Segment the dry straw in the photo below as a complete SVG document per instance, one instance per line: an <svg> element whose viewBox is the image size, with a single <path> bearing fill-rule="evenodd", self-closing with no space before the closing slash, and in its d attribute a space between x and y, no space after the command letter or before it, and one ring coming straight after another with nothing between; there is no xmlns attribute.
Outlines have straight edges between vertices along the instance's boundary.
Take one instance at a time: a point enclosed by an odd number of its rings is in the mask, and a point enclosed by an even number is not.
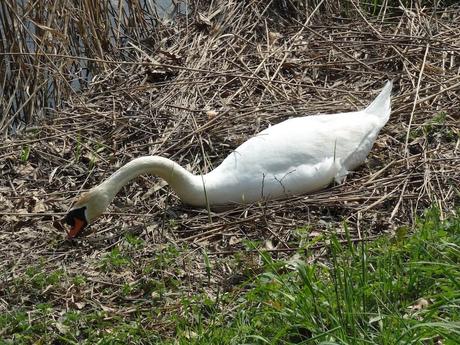
<svg viewBox="0 0 460 345"><path fill-rule="evenodd" d="M142 268L168 246L184 249L169 269L155 273L158 279L176 276L189 293L207 286L225 286L237 272L228 266L228 255L237 251L245 254L246 267L258 266L244 242L249 239L278 256L289 255L312 240L317 242L313 248L322 248L321 234L327 230L342 234L345 221L354 241L370 239L403 226L410 227L425 208L436 205L443 217L459 204L460 169L459 158L460 58L460 10L456 8L362 8L355 2L318 1L311 9L300 6L295 10L281 6L282 2L250 1L200 2L173 21L158 20L152 36L137 40L146 21L139 8L127 16L119 9L101 7L92 12L86 7L109 2L82 1L78 8L69 7L69 2L55 1L55 8L46 3L47 18L35 35L36 48L33 55L24 43L9 48L10 78L1 77L10 98L3 99L3 130L23 113L23 119L35 125L0 143L0 263L6 283L41 259L51 270L63 265L70 275L84 272L92 280L92 291L79 291L78 299L86 303L97 294L101 305L109 305L129 319L130 307L103 293L104 284L125 284L126 276L100 272L98 258L113 247L124 244L124 234L131 233L147 242L131 255L139 270L129 272L130 283L144 279ZM57 222L79 192L93 186L129 160L142 155L160 155L171 158L197 173L209 171L239 144L262 129L291 117L358 109L369 103L388 78L395 81L392 115L364 165L348 177L345 183L312 195L240 207L208 215L208 211L188 208L159 180L146 175L123 189L105 216L91 227L94 232L73 246L63 242L65 231ZM15 16L15 28L3 24L7 42L16 34L26 36L26 10L13 9L15 1L2 2L3 11ZM51 81L60 107L41 118L38 96ZM83 61L92 67L92 81L79 92L73 91L69 84ZM204 247L220 274L207 281L200 251ZM131 21L109 25L106 15L111 13ZM85 39L84 55L71 39L79 35ZM75 293L71 286L57 298L67 299ZM165 313L175 308L175 301L165 299ZM131 30L123 46L119 44L125 30Z"/></svg>

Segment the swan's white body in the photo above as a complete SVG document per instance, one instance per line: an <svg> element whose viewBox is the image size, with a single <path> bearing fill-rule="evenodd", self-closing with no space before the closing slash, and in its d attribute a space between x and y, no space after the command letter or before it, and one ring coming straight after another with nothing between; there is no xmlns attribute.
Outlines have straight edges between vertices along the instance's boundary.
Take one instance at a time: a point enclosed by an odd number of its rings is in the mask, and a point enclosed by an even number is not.
<svg viewBox="0 0 460 345"><path fill-rule="evenodd" d="M121 188L137 176L148 173L156 175L166 180L184 203L200 207L240 203L250 203L262 200L279 198L316 191L327 186L335 179L340 180L350 171L363 162L371 149L380 130L388 121L391 108L390 100L392 84L389 81L374 101L365 109L361 111L328 115L317 115L290 119L266 129L237 148L215 169L204 175L193 175L176 163L163 157L151 156L136 158L121 168L101 184L93 188L79 199L67 216L67 220L73 227L69 236L74 237L86 224L90 223L103 212ZM79 217L78 227L71 220Z"/></svg>
<svg viewBox="0 0 460 345"><path fill-rule="evenodd" d="M250 203L261 200L279 198L295 194L301 194L315 191L325 187L335 179L339 180L365 160L380 130L387 123L390 113L390 99L392 83L388 83L370 106L361 111L328 115L316 115L290 119L266 129L237 148L217 167L206 175L193 175L177 164L165 158L154 156L142 157L135 159L120 169L107 180L96 188L107 194L111 200L121 187L140 174L152 173L166 179L183 202L194 206L219 205L235 203Z"/></svg>

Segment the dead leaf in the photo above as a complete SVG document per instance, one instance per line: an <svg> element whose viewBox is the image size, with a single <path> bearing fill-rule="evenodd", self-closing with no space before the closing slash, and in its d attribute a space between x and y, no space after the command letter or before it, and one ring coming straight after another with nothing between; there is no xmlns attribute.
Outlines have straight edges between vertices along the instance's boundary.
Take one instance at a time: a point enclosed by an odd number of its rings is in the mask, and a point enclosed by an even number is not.
<svg viewBox="0 0 460 345"><path fill-rule="evenodd" d="M50 174L48 182L51 183L55 174L57 171L58 167L55 167Z"/></svg>
<svg viewBox="0 0 460 345"><path fill-rule="evenodd" d="M430 302L427 300L423 298L421 298L417 300L414 305L413 305L408 308L410 309L414 312L420 311L420 310L424 309L429 306Z"/></svg>
<svg viewBox="0 0 460 345"><path fill-rule="evenodd" d="M81 310L82 309L86 306L86 303L82 302L75 302L74 304L77 308L77 309Z"/></svg>
<svg viewBox="0 0 460 345"><path fill-rule="evenodd" d="M116 312L116 309L100 304L100 306L103 311L112 313Z"/></svg>
<svg viewBox="0 0 460 345"><path fill-rule="evenodd" d="M69 332L69 326L65 325L60 321L56 321L55 324L56 329L62 334L65 334Z"/></svg>
<svg viewBox="0 0 460 345"><path fill-rule="evenodd" d="M243 240L240 237L236 236L231 236L229 240L229 245L232 246L241 242Z"/></svg>
<svg viewBox="0 0 460 345"><path fill-rule="evenodd" d="M275 247L270 239L269 239L265 241L265 249L269 250L273 250Z"/></svg>
<svg viewBox="0 0 460 345"><path fill-rule="evenodd" d="M18 166L17 173L22 176L31 176L35 170L35 169L28 161L26 164L22 164Z"/></svg>
<svg viewBox="0 0 460 345"><path fill-rule="evenodd" d="M268 36L269 44L271 45L275 43L283 36L280 33L276 32L269 31Z"/></svg>
<svg viewBox="0 0 460 345"><path fill-rule="evenodd" d="M201 26L206 26L211 27L212 25L211 20L207 17L206 16L199 12L198 13L196 20L196 23Z"/></svg>
<svg viewBox="0 0 460 345"><path fill-rule="evenodd" d="M208 118L208 120L210 120L214 118L218 115L218 112L213 110L210 110L206 111L206 114Z"/></svg>
<svg viewBox="0 0 460 345"><path fill-rule="evenodd" d="M43 201L39 199L34 197L33 199L35 200L35 204L33 208L33 212L36 213L41 213L45 211L46 211L46 207L44 202Z"/></svg>

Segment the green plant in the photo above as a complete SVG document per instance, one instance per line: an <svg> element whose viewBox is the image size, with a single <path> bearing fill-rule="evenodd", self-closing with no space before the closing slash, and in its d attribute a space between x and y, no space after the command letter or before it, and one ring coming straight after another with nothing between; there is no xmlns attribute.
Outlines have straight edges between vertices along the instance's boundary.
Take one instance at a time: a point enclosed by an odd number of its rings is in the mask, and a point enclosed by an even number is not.
<svg viewBox="0 0 460 345"><path fill-rule="evenodd" d="M268 253L262 253L265 271L254 280L253 287L243 298L239 298L239 306L232 316L232 321L223 328L215 320L222 320L222 316L214 319L212 326L204 327L207 318L202 309L192 309L198 324L193 327L183 328L183 340L191 332L195 335L191 343L198 344L215 343L249 343L367 344L371 343L388 344L406 343L419 344L438 339L445 344L455 344L460 334L458 323L460 319L460 311L455 307L460 299L460 274L458 267L460 260L460 219L458 215L441 222L438 209L431 209L418 221L413 234L409 234L406 227L396 238L383 237L376 242L355 244L349 240L342 244L334 234L329 235L330 261L326 264L316 263L310 264L297 260L295 265L272 259ZM346 227L345 238L349 238Z"/></svg>
<svg viewBox="0 0 460 345"><path fill-rule="evenodd" d="M127 243L133 247L134 249L138 249L142 247L144 245L144 241L140 238L130 233L126 233L124 236Z"/></svg>
<svg viewBox="0 0 460 345"><path fill-rule="evenodd" d="M77 286L82 286L86 284L86 277L82 275L76 275L72 280L73 284Z"/></svg>
<svg viewBox="0 0 460 345"><path fill-rule="evenodd" d="M41 265L36 265L38 266L33 266L29 267L26 271L26 276L28 277L28 281L32 286L36 288L43 289L49 286L57 285L60 281L63 275L63 270L56 270L51 272L47 272L45 267Z"/></svg>
<svg viewBox="0 0 460 345"><path fill-rule="evenodd" d="M118 247L115 247L101 259L101 268L104 270L116 270L130 265L131 261L128 257L123 254Z"/></svg>
<svg viewBox="0 0 460 345"><path fill-rule="evenodd" d="M29 145L26 145L22 147L20 158L22 162L24 162L28 161L30 154L30 150L31 150Z"/></svg>

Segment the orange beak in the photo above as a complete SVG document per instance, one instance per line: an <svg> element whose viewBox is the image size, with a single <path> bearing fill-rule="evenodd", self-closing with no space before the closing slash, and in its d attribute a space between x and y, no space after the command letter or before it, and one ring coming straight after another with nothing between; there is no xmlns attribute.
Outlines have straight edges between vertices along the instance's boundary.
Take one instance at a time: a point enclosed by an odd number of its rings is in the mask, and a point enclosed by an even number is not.
<svg viewBox="0 0 460 345"><path fill-rule="evenodd" d="M73 238L77 236L79 232L83 229L86 224L85 222L80 219L75 217L74 220L74 225L70 230L68 234L68 238Z"/></svg>

